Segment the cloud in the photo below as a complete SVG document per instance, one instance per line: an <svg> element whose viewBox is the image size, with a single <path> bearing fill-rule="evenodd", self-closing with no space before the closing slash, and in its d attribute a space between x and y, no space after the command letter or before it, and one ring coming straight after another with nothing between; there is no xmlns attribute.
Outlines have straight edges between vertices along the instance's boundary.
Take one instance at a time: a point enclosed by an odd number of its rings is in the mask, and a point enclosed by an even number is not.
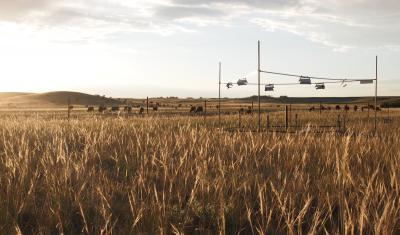
<svg viewBox="0 0 400 235"><path fill-rule="evenodd" d="M61 35L67 35L65 40L96 40L121 32L148 32L163 35L168 35L178 32L192 32L200 26L215 25L233 25L238 22L250 23L259 26L261 30L278 31L285 31L341 51L354 47L375 47L396 48L400 47L400 0L327 0L323 1L313 0L137 0L133 1L123 0L33 0L18 0L8 1L2 0L0 4L0 22L7 22L31 27L33 31L37 30L50 32L54 31Z"/></svg>

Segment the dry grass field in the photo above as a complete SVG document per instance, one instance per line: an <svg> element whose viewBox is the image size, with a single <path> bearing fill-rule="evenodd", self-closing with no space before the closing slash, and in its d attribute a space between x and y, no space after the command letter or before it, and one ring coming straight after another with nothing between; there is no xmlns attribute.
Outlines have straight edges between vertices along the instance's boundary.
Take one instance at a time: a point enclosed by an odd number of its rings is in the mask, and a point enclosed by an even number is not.
<svg viewBox="0 0 400 235"><path fill-rule="evenodd" d="M223 125L231 131L218 130L218 116L210 116L205 119L201 116L107 116L73 113L69 122L65 118L65 113L53 111L32 112L3 112L0 116L0 229L2 234L171 234L175 233L196 234L303 234L345 233L350 234L387 234L400 232L400 140L400 111L392 111L392 124L384 124L381 112L377 136L372 133L373 122L365 118L365 112L348 112L346 132L337 133L334 128L316 132L309 123L315 124L336 123L337 113L333 111L320 116L318 112L303 112L299 117L302 126L307 128L291 129L290 133L245 131L255 128L256 115L242 116L242 131L234 130L237 125L237 115L223 116ZM272 124L282 124L284 116L282 112L270 113Z"/></svg>

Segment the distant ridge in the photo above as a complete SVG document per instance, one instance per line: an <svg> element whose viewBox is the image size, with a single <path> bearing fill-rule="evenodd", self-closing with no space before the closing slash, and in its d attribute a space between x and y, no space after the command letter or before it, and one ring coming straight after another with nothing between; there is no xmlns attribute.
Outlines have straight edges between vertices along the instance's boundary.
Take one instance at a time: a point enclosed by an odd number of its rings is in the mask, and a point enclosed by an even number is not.
<svg viewBox="0 0 400 235"><path fill-rule="evenodd" d="M56 92L39 93L41 94L31 93L0 93L0 106L5 107L15 108L22 107L51 107L67 105L69 99L72 105L80 105L84 106L89 105L119 105L123 103L119 100L115 99L97 95L92 95L78 92L62 91L54 91Z"/></svg>

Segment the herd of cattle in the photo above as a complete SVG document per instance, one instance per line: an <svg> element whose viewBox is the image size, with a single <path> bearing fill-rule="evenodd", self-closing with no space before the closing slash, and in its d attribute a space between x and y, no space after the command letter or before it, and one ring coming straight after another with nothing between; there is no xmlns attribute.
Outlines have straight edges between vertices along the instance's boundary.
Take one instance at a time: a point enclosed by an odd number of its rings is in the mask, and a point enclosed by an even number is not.
<svg viewBox="0 0 400 235"><path fill-rule="evenodd" d="M309 108L310 113L311 112L316 110L320 110L324 111L327 110L329 111L333 109L333 108L329 106L326 107L322 105L318 107L313 106ZM363 106L361 107L361 111L368 110L381 111L381 109L380 107L376 107L373 105L366 105L368 106ZM342 107L340 105L336 105L334 108L334 110L338 111L342 110ZM347 105L343 106L343 110L348 111L350 111L351 107L346 104ZM354 111L358 111L359 109L360 108L356 105L354 105L353 108Z"/></svg>
<svg viewBox="0 0 400 235"><path fill-rule="evenodd" d="M314 111L329 111L334 110L338 111L343 110L347 112L348 111L352 110L356 111L361 110L361 111L368 110L372 110L381 111L381 107L376 107L373 105L362 106L360 107L355 104L352 108L347 104L343 106L337 105L332 107L330 106L312 106L306 109L311 112ZM119 112L124 111L122 112L130 113L134 112L134 107L130 106L122 106L124 107L116 106L109 107L103 106L98 106L97 111L101 113L108 112ZM197 114L205 112L203 106L194 106L190 105L189 113ZM250 105L247 109L241 108L239 109L239 113L244 114L252 114L253 110ZM140 114L144 114L145 110L144 106L137 106L138 112ZM159 105L154 105L149 107L153 112L157 112L159 109ZM87 112L96 112L96 108L93 106L87 106ZM214 106L217 108L218 110L218 106ZM72 109L72 107L69 108Z"/></svg>

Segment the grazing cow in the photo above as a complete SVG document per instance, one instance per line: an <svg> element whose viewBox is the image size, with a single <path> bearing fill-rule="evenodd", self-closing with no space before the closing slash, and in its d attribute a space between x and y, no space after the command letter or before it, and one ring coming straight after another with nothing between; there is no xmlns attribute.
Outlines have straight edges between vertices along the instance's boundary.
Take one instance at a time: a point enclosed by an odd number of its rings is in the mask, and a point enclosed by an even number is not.
<svg viewBox="0 0 400 235"><path fill-rule="evenodd" d="M353 110L356 112L358 110L358 106L356 105L354 105Z"/></svg>
<svg viewBox="0 0 400 235"><path fill-rule="evenodd" d="M239 111L240 114L243 114L244 112L244 108L240 108Z"/></svg>
<svg viewBox="0 0 400 235"><path fill-rule="evenodd" d="M195 113L196 111L196 107L195 106L191 106L190 111L190 113Z"/></svg>
<svg viewBox="0 0 400 235"><path fill-rule="evenodd" d="M156 105L152 107L153 111L158 111L158 105Z"/></svg>
<svg viewBox="0 0 400 235"><path fill-rule="evenodd" d="M124 112L126 112L131 113L132 111L132 107L130 106L125 106L124 108Z"/></svg>
<svg viewBox="0 0 400 235"><path fill-rule="evenodd" d="M350 107L346 104L344 108L347 113L350 109Z"/></svg>
<svg viewBox="0 0 400 235"><path fill-rule="evenodd" d="M144 108L142 107L140 107L139 114L143 114L144 112Z"/></svg>
<svg viewBox="0 0 400 235"><path fill-rule="evenodd" d="M94 112L94 108L95 107L91 106L87 108L87 112Z"/></svg>
<svg viewBox="0 0 400 235"><path fill-rule="evenodd" d="M105 112L107 109L107 107L105 106L99 106L98 111L101 113Z"/></svg>
<svg viewBox="0 0 400 235"><path fill-rule="evenodd" d="M252 110L251 106L249 106L246 112L246 114L252 114L253 111Z"/></svg>
<svg viewBox="0 0 400 235"><path fill-rule="evenodd" d="M381 111L381 108L380 107L376 107L376 111Z"/></svg>
<svg viewBox="0 0 400 235"><path fill-rule="evenodd" d="M315 110L315 107L313 106L309 108L309 112L311 112Z"/></svg>
<svg viewBox="0 0 400 235"><path fill-rule="evenodd" d="M322 110L327 110L327 108L325 106L321 105L320 108Z"/></svg>
<svg viewBox="0 0 400 235"><path fill-rule="evenodd" d="M341 109L340 105L336 105L335 110L340 111L338 110L342 110Z"/></svg>
<svg viewBox="0 0 400 235"><path fill-rule="evenodd" d="M332 108L329 106L327 107L328 111L331 111Z"/></svg>
<svg viewBox="0 0 400 235"><path fill-rule="evenodd" d="M195 113L202 113L203 111L203 107L202 106L198 106L196 109Z"/></svg>
<svg viewBox="0 0 400 235"><path fill-rule="evenodd" d="M120 107L118 106L114 106L111 108L111 112L118 112L120 109Z"/></svg>

